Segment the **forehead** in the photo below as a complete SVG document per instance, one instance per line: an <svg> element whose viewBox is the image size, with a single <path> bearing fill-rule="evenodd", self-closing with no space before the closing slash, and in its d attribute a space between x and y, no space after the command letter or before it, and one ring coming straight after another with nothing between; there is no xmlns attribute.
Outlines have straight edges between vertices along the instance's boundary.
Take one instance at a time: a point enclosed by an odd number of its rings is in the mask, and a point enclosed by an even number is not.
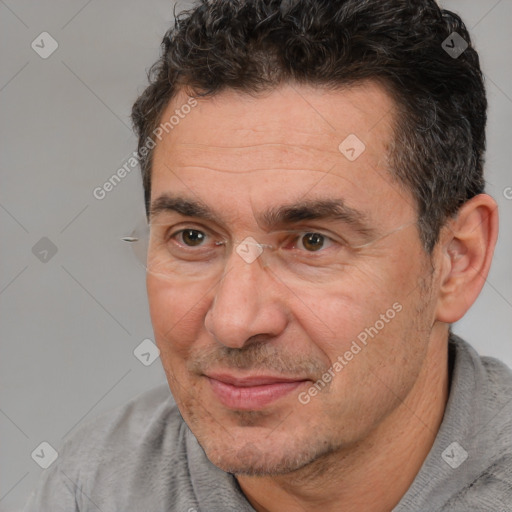
<svg viewBox="0 0 512 512"><path fill-rule="evenodd" d="M331 197L335 191L351 206L370 212L386 205L399 215L413 208L412 199L392 178L388 171L388 148L393 136L393 124L396 117L394 102L382 87L372 82L346 89L333 91L310 86L284 85L273 91L255 97L230 90L198 100L196 107L183 109L189 98L182 92L169 104L161 119L163 124L178 113L180 118L157 143L153 157L152 184L152 202L162 193L194 195L203 202L215 201L219 208L242 208L249 201L253 210L280 200L286 203L307 196L318 199L328 192ZM211 195L215 189L216 198Z"/></svg>

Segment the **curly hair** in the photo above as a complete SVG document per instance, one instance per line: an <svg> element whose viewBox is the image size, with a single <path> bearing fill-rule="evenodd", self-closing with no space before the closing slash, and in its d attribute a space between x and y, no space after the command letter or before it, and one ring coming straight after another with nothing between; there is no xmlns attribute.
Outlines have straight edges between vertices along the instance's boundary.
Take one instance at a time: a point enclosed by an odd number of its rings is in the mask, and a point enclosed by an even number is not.
<svg viewBox="0 0 512 512"><path fill-rule="evenodd" d="M164 36L159 59L148 72L149 85L135 102L132 111L132 120L139 139L138 145L147 213L150 205L152 148L156 145L153 135L169 102L182 90L195 97L214 95L228 88L251 94L271 90L286 81L336 89L372 80L382 83L398 107L389 154L391 176L411 192L416 202L419 232L426 251L431 252L439 237L440 229L449 217L455 215L462 204L484 190L483 165L487 103L483 78L478 57L466 28L459 16L442 8L432 0L201 0L195 7L176 15L174 26ZM459 55L450 55L442 45L447 40L454 46L454 31L469 46ZM148 152L147 140L154 142Z"/></svg>

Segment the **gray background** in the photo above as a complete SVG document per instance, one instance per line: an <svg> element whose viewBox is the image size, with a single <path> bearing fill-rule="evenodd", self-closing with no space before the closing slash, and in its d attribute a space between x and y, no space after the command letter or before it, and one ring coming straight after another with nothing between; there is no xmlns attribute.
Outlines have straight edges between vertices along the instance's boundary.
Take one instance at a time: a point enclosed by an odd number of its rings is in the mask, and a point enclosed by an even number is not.
<svg viewBox="0 0 512 512"><path fill-rule="evenodd" d="M128 234L143 217L142 186L136 168L100 202L91 193L117 171L137 145L130 128L129 115L132 103L146 84L145 71L158 55L160 41L172 18L172 3L168 0L100 2L96 0L50 1L0 0L1 68L0 72L1 152L0 223L2 247L0 289L2 355L0 359L0 511L19 510L43 470L29 456L43 440L58 448L64 439L80 423L165 380L159 359L147 368L134 357L133 350L145 339L153 336L146 302L144 272L120 237ZM443 5L460 13L472 32L486 75L490 104L488 134L487 179L489 193L500 203L501 233L493 268L484 290L468 316L455 329L483 354L495 356L512 365L512 347L508 339L512 324L512 278L510 258L512 246L512 201L504 197L512 184L511 171L512 86L510 21L512 17L512 0L446 0ZM51 56L44 60L30 47L33 40L46 30L60 45ZM37 258L32 249L45 236L58 248L46 262Z"/></svg>

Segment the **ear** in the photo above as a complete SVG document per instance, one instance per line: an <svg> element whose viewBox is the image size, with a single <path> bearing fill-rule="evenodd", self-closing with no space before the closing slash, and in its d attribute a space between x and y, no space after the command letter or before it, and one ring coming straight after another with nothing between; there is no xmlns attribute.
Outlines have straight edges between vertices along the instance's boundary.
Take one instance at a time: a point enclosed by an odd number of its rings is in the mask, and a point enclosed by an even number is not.
<svg viewBox="0 0 512 512"><path fill-rule="evenodd" d="M486 194L479 194L468 201L460 208L455 219L450 219L442 229L439 244L437 258L440 262L439 291L436 319L441 322L452 323L462 318L478 296L487 278L498 234L498 214L497 205L493 198Z"/></svg>

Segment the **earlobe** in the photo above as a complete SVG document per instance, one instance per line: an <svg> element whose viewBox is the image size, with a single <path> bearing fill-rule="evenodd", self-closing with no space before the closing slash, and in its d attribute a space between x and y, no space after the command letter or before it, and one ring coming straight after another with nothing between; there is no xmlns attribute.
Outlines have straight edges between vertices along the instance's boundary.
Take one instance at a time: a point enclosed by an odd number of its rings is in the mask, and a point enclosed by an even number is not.
<svg viewBox="0 0 512 512"><path fill-rule="evenodd" d="M452 323L462 318L478 296L484 284L488 274L496 242L498 229L498 215L496 201L486 194L481 194L468 201L462 206L454 219L450 219L443 228L439 250L440 269L439 282L439 295L436 319L441 322Z"/></svg>

